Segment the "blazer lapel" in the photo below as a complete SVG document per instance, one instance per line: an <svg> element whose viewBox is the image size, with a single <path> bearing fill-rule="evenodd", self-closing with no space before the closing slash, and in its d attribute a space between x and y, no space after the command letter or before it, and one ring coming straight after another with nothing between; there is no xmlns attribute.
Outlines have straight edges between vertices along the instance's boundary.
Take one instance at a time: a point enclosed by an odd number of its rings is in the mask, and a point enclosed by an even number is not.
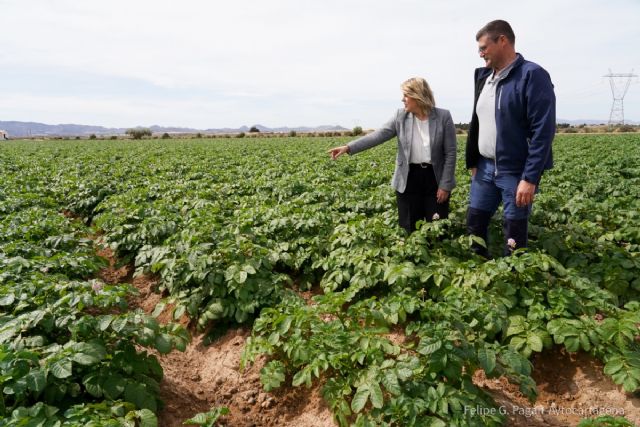
<svg viewBox="0 0 640 427"><path fill-rule="evenodd" d="M431 147L435 144L436 140L435 138L437 129L437 124L435 108L431 113L429 117L429 127L430 145Z"/></svg>
<svg viewBox="0 0 640 427"><path fill-rule="evenodd" d="M413 134L414 118L413 114L407 114L405 121L405 127L404 150L407 161L409 161L410 153L410 149L412 142Z"/></svg>

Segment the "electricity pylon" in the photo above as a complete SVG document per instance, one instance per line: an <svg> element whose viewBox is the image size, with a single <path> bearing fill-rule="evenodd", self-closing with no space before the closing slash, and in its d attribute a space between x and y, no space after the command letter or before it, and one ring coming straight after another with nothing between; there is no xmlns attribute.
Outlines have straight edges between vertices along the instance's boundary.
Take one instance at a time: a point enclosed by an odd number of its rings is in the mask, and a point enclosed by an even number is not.
<svg viewBox="0 0 640 427"><path fill-rule="evenodd" d="M633 68L630 73L612 73L610 68L609 70L609 74L602 76L610 78L610 84L613 97L613 103L611 109L609 121L609 127L613 124L624 124L624 107L623 100L633 77L639 77L633 73Z"/></svg>

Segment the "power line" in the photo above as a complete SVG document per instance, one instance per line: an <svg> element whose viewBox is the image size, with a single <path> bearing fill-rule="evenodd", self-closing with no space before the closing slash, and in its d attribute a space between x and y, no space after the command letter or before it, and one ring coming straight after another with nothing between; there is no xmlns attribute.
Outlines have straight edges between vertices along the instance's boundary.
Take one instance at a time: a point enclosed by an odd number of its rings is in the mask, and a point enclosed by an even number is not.
<svg viewBox="0 0 640 427"><path fill-rule="evenodd" d="M617 124L624 124L624 106L623 101L633 77L639 77L633 73L633 68L630 73L612 73L610 68L609 70L609 74L602 76L609 78L613 99L613 103L611 109L609 121L608 125Z"/></svg>

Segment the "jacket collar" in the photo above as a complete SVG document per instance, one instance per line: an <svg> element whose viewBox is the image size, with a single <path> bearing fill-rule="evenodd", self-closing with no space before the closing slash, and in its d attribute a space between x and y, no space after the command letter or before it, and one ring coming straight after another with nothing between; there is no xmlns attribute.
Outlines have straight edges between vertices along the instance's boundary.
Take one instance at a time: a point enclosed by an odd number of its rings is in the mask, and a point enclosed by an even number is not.
<svg viewBox="0 0 640 427"><path fill-rule="evenodd" d="M406 146L409 147L411 146L413 135L413 129L414 123L416 119L412 113L406 113L404 120L405 120L405 127L407 130ZM434 107L430 113L428 117L429 128L429 132L430 140L433 141L435 140L435 136L437 125L437 116L436 107Z"/></svg>
<svg viewBox="0 0 640 427"><path fill-rule="evenodd" d="M476 69L476 80L485 79L493 73L493 69L489 67L481 67ZM519 53L517 53L517 56L508 74L509 74L515 69L522 65L525 61L524 57Z"/></svg>

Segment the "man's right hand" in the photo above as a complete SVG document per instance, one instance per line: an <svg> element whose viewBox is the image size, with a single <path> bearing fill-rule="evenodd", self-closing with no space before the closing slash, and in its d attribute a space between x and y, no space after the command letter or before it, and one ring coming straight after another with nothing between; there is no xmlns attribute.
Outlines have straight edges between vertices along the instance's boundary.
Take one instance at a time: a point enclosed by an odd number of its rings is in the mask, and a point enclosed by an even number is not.
<svg viewBox="0 0 640 427"><path fill-rule="evenodd" d="M344 154L349 152L349 147L346 145L343 146L331 148L328 152L333 160L337 159L340 156Z"/></svg>
<svg viewBox="0 0 640 427"><path fill-rule="evenodd" d="M477 168L470 168L470 173L472 178L474 178L477 172Z"/></svg>

